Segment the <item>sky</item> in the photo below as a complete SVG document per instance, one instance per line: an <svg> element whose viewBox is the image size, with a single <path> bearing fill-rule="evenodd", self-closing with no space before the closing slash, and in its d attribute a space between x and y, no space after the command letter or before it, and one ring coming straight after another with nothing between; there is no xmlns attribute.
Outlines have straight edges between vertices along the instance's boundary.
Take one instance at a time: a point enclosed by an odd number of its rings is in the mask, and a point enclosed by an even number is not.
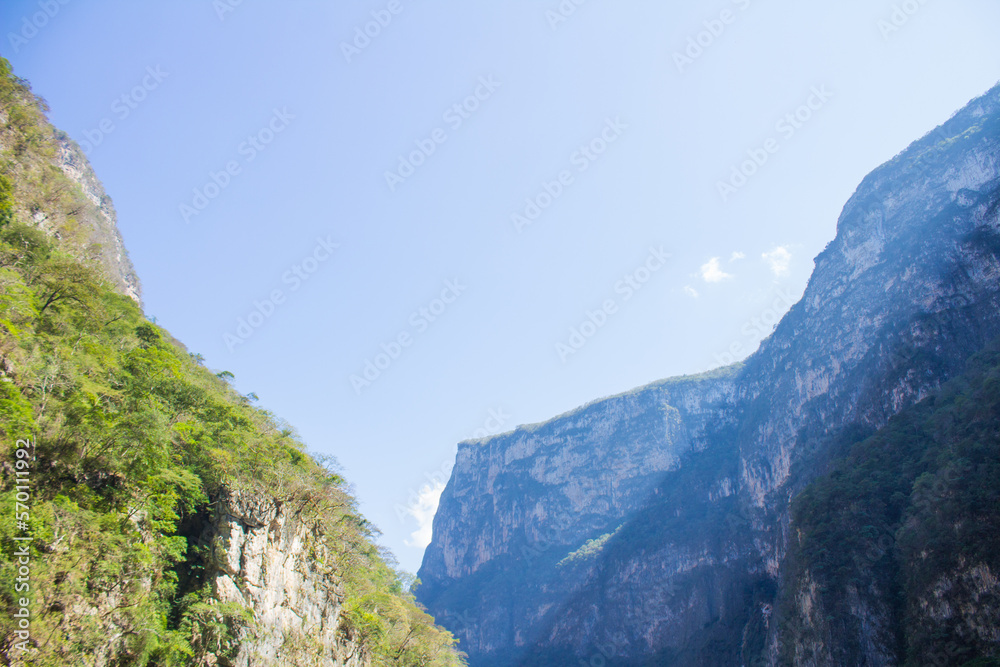
<svg viewBox="0 0 1000 667"><path fill-rule="evenodd" d="M337 456L368 517L406 570L416 572L459 441L549 419L581 404L670 376L701 372L746 357L805 289L815 257L834 236L839 212L863 177L1000 80L1000 5L990 0L845 0L817 3L770 0L655 1L511 0L501 3L370 0L354 2L215 0L5 0L0 6L0 52L51 106L50 119L83 147L117 208L120 228L144 288L144 311L217 370L233 372L237 389L294 426L312 452Z"/></svg>

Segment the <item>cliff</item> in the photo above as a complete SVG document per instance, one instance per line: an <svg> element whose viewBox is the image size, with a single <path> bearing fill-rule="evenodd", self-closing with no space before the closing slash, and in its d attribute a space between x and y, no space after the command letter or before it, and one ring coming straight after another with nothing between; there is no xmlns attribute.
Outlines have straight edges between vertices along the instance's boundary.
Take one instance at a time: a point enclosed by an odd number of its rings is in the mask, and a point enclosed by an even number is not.
<svg viewBox="0 0 1000 667"><path fill-rule="evenodd" d="M419 599L460 637L473 665L558 665L598 659L609 664L733 665L738 664L902 664L907 657L899 611L887 592L859 595L852 610L865 621L831 627L820 610L823 594L806 567L791 574L788 565L792 499L829 470L850 445L885 427L893 416L934 395L944 383L964 372L967 360L1000 334L1000 86L980 98L866 178L843 209L836 237L818 258L806 292L755 354L742 364L705 377L672 379L595 403L541 425L460 446L457 463L444 492L420 576ZM993 585L997 565L978 562L941 575L944 588L975 579L981 593ZM977 604L949 605L947 612L974 626L991 623ZM814 634L771 620L799 614L815 619ZM845 646L858 662L838 662ZM949 656L943 664L964 664Z"/></svg>
<svg viewBox="0 0 1000 667"><path fill-rule="evenodd" d="M260 493L227 492L218 500L197 543L205 549L206 577L215 600L221 605L234 605L249 622L237 631L239 645L229 663L235 667L290 664L308 666L366 667L371 664L369 655L361 644L344 631L343 607L347 594L346 587L331 563L337 559L316 535L316 523L303 520L293 507Z"/></svg>

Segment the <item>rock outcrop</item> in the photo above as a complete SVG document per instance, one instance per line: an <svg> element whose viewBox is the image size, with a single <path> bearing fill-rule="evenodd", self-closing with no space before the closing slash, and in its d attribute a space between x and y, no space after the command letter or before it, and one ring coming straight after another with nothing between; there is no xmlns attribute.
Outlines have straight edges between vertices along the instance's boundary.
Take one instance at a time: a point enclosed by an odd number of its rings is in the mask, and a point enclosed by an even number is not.
<svg viewBox="0 0 1000 667"><path fill-rule="evenodd" d="M335 560L317 537L315 527L303 521L300 515L271 497L231 490L214 504L214 510L200 540L207 549L206 578L218 603L236 605L245 612L246 623L232 629L240 643L235 655L217 664L238 667L293 664L304 667L366 667L371 663L362 647L349 639L342 626L344 594L340 578L330 564Z"/></svg>

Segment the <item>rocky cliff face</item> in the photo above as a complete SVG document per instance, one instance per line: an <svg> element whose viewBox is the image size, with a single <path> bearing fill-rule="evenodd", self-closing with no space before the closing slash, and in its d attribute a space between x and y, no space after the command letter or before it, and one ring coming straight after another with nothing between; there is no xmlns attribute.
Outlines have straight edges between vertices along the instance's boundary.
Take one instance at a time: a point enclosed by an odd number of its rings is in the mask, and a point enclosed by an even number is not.
<svg viewBox="0 0 1000 667"><path fill-rule="evenodd" d="M330 564L335 559L316 538L316 527L305 523L299 514L270 497L232 491L219 499L201 537L201 545L206 548L206 576L216 601L239 606L245 621L230 628L239 645L235 655L226 657L223 650L212 651L208 641L204 646L207 663L240 667L294 664L305 667L366 667L371 663L361 646L350 639L342 626L343 592L340 578Z"/></svg>
<svg viewBox="0 0 1000 667"><path fill-rule="evenodd" d="M202 609L188 614L191 651L185 664L207 667L369 667L372 663L370 653L345 626L343 581L331 564L336 559L323 545L314 522L304 520L301 513L263 493L225 490L206 511L187 519L193 557L178 571L180 588L184 594L208 593L201 597ZM139 664L133 640L141 631L122 611L153 594L153 580L162 578L163 572L148 572L138 581L129 582L130 572L122 574L123 587L91 596L69 596L69 605L55 594L61 617L58 627L67 637L79 639L89 634L102 638L87 656L87 664L97 667ZM28 665L39 664L3 646L3 664ZM131 518L151 551L156 549L150 534L141 528L145 519L141 513ZM66 558L72 545L59 545L50 552L53 561ZM65 664L84 664L66 649L57 656ZM103 555L114 561L114 553Z"/></svg>
<svg viewBox="0 0 1000 667"><path fill-rule="evenodd" d="M440 620L460 636L473 665L561 665L599 657L608 664L635 664L648 659L679 665L775 664L782 642L810 641L803 664L840 664L832 657L839 642L863 646L864 665L897 664L900 656L890 629L891 611L878 595L858 595L855 612L867 619L850 636L827 629L809 577L792 582L800 614L816 613L818 630L811 639L784 637L772 618L779 600L789 539L789 500L822 472L844 438L881 429L892 416L924 398L961 370L967 359L1000 333L1000 86L867 177L844 208L836 237L820 256L805 294L753 356L741 365L704 377L666 381L597 403L539 426L463 445L434 523L434 538L423 561L421 599Z"/></svg>
<svg viewBox="0 0 1000 667"><path fill-rule="evenodd" d="M499 654L534 641L538 630L583 583L578 573L587 568L605 543L654 495L664 474L679 469L684 454L705 449L735 391L731 369L704 378L669 380L629 394L601 400L542 425L520 427L512 433L460 445L455 469L435 521L435 538L425 558L420 596L462 629L466 645ZM722 481L714 492L722 497L733 493L733 487ZM459 586L457 598L446 580L465 582L474 592Z"/></svg>

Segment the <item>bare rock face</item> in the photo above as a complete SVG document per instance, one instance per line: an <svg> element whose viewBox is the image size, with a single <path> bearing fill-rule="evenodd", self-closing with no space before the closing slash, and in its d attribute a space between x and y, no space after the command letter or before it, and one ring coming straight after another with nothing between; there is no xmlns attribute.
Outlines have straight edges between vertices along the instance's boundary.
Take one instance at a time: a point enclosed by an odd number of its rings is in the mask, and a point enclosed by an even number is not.
<svg viewBox="0 0 1000 667"><path fill-rule="evenodd" d="M232 629L239 645L233 657L216 654L209 659L215 664L237 667L265 667L292 664L305 667L367 667L370 663L362 648L347 637L341 627L342 598L340 580L328 565L333 559L316 539L314 527L302 521L299 516L268 496L232 491L219 500L202 539L209 550L207 575L215 597L220 603L238 605L250 618Z"/></svg>
<svg viewBox="0 0 1000 667"><path fill-rule="evenodd" d="M79 186L87 203L77 214L77 220L86 228L90 230L91 242L99 246L99 260L106 275L121 293L141 304L141 285L127 252L117 224L117 217L113 204L93 170L88 160L78 145L63 134L58 134L58 166L67 177Z"/></svg>
<svg viewBox="0 0 1000 667"><path fill-rule="evenodd" d="M601 400L545 424L518 428L512 433L460 445L455 469L434 523L435 538L425 557L419 596L463 635L463 649L484 646L497 653L531 644L565 599L586 584L585 574L604 544L654 495L664 474L680 467L683 454L707 447L706 434L716 427L724 405L735 397L730 371L709 378L669 380L626 395ZM451 601L446 581L471 582L477 592L470 602ZM732 489L722 484L715 492L723 495ZM438 594L449 601L443 605L434 600Z"/></svg>
<svg viewBox="0 0 1000 667"><path fill-rule="evenodd" d="M872 432L961 372L966 360L1000 333L1000 91L998 86L866 178L845 206L836 237L819 256L808 289L757 352L742 364L704 376L669 380L591 404L546 423L463 445L434 522L433 539L421 567L419 597L440 622L458 635L473 665L653 664L708 665L775 664L781 642L797 642L798 665L834 665L837 645L847 642L863 647L864 665L898 664L898 650L891 635L889 605L872 591L857 591L854 612L862 621L853 637L831 630L809 578L790 584L801 588L779 597L789 542L790 499L825 470L838 436L853 431ZM814 623L808 639L783 637L771 614L780 599L798 599L798 611ZM929 598L928 613L966 613L970 632L990 632L989 612L970 601L963 610L937 608ZM985 592L997 573L969 569L941 583Z"/></svg>
<svg viewBox="0 0 1000 667"><path fill-rule="evenodd" d="M435 542L426 562L439 562L449 577L464 577L474 574L486 563L500 554L521 557L520 547L530 548L546 541L554 519L561 522L559 538L569 544L583 540L639 508L664 473L679 467L682 455L693 447L702 447L708 420L717 415L718 406L733 396L733 385L724 374L712 379L668 381L631 394L598 401L546 424L519 428L512 433L460 445L449 499L458 514L441 513L442 539ZM492 503L492 511L505 518L502 526L478 523L463 499L475 504L484 500Z"/></svg>

